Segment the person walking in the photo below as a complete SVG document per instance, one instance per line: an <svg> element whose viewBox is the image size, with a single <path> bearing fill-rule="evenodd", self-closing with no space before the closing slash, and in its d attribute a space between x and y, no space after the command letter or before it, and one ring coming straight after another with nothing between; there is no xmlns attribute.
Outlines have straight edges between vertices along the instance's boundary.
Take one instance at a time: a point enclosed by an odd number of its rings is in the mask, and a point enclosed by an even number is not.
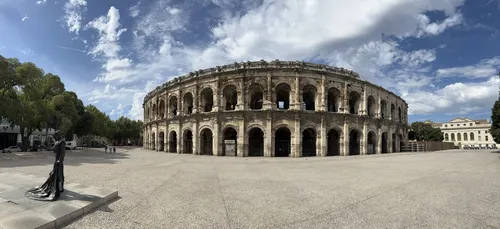
<svg viewBox="0 0 500 229"><path fill-rule="evenodd" d="M107 154L108 147L109 146L105 145L105 154Z"/></svg>
<svg viewBox="0 0 500 229"><path fill-rule="evenodd" d="M113 154L117 153L116 152L116 148L117 147L113 146Z"/></svg>

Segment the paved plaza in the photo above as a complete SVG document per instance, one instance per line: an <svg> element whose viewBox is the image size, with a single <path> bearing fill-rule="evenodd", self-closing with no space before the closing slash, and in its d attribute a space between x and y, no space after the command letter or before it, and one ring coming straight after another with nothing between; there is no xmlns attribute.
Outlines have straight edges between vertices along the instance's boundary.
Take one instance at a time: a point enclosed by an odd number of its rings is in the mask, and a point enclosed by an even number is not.
<svg viewBox="0 0 500 229"><path fill-rule="evenodd" d="M447 151L428 153L400 153L396 154L340 157L280 158L244 158L182 155L136 149L118 149L115 155L106 154L102 151L87 150L68 151L65 162L66 181L117 190L120 197L115 201L69 224L65 228L245 228L500 228L500 154L487 151ZM53 163L53 154L45 152L6 155L0 153L0 173L25 174L46 177Z"/></svg>

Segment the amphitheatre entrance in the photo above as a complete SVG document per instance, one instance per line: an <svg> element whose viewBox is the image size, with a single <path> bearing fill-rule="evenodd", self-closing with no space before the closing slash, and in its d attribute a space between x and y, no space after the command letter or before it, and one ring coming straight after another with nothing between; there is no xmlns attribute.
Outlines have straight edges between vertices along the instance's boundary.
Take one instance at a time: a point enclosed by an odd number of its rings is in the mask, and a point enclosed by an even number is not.
<svg viewBox="0 0 500 229"><path fill-rule="evenodd" d="M259 128L255 127L256 128L251 129L249 133L248 153L248 156L264 156L264 135L263 131Z"/></svg>
<svg viewBox="0 0 500 229"><path fill-rule="evenodd" d="M282 127L275 131L275 157L286 157L290 156L291 150L291 134L288 128L284 127Z"/></svg>

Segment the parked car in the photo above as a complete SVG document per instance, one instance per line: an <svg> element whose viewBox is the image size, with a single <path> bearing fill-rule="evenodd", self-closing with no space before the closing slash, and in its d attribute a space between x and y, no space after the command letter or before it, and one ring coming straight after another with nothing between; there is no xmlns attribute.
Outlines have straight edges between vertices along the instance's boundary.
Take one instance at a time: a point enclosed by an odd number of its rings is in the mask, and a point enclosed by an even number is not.
<svg viewBox="0 0 500 229"><path fill-rule="evenodd" d="M68 150L75 150L76 148L76 141L67 141L66 144L65 148Z"/></svg>
<svg viewBox="0 0 500 229"><path fill-rule="evenodd" d="M18 146L11 146L9 147L8 147L2 150L2 153L8 153L17 152L21 152L21 148Z"/></svg>

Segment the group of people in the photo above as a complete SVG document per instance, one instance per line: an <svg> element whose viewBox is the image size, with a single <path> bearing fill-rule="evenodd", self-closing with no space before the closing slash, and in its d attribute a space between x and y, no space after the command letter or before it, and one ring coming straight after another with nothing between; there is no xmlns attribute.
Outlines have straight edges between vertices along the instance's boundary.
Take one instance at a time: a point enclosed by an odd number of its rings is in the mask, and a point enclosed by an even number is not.
<svg viewBox="0 0 500 229"><path fill-rule="evenodd" d="M105 154L108 153L108 149L110 154L114 153L112 154L116 153L116 149L115 146L111 146L105 145Z"/></svg>

